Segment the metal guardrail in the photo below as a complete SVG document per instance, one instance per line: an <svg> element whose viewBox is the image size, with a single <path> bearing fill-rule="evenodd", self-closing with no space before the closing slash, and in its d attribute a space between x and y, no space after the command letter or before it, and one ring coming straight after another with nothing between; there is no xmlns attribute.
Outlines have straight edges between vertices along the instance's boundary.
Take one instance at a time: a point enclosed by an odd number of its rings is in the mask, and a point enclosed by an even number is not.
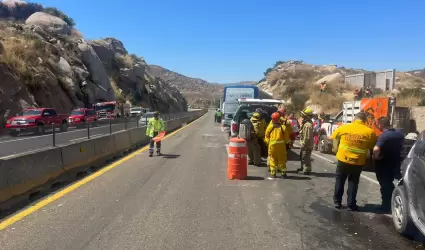
<svg viewBox="0 0 425 250"><path fill-rule="evenodd" d="M32 132L22 132L21 136L13 138L18 138L25 137L29 139L34 138L41 136L51 135L52 139L52 143L51 146L56 147L56 135L64 133L69 132L86 130L87 139L91 139L92 132L94 129L105 128L103 129L110 128L105 132L101 134L111 134L119 131L128 130L134 128L144 127L148 122L149 118L141 116L143 115L138 115L133 117L121 117L113 120L109 119L99 120L90 122L78 123L74 123L68 124L67 129L63 129L63 125L59 124L52 124L44 127L44 133L40 134L36 134ZM191 111L187 112L183 112L168 114L160 114L160 117L165 121L173 120L184 117L191 113L196 111ZM10 130L4 131L8 134Z"/></svg>

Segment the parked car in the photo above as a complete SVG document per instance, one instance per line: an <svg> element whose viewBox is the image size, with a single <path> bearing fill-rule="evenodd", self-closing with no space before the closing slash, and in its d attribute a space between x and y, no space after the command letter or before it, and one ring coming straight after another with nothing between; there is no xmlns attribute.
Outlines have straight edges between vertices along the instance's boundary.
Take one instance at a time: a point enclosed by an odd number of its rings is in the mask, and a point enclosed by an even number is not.
<svg viewBox="0 0 425 250"><path fill-rule="evenodd" d="M149 109L148 108L136 107L132 107L130 110L130 116L133 117L137 117L142 115L147 112L149 112Z"/></svg>
<svg viewBox="0 0 425 250"><path fill-rule="evenodd" d="M82 128L86 127L86 123L92 124L97 127L98 116L95 110L93 109L79 108L81 109L76 109L72 111L69 117L69 122L70 126L74 126L78 128Z"/></svg>
<svg viewBox="0 0 425 250"><path fill-rule="evenodd" d="M393 192L392 199L392 211L393 223L397 231L401 234L407 236L413 236L418 229L425 236L425 131L422 132L404 160L401 167L402 177L399 181L397 186Z"/></svg>
<svg viewBox="0 0 425 250"><path fill-rule="evenodd" d="M7 120L6 128L11 136L18 136L22 132L31 132L39 134L44 134L45 130L51 128L52 124L60 125L60 131L64 132L68 130L68 121L69 116L64 114L57 114L56 110L52 108L30 108L23 110L20 114Z"/></svg>
<svg viewBox="0 0 425 250"><path fill-rule="evenodd" d="M267 118L266 123L270 122L272 113L276 112L278 110L277 105L285 103L281 100L267 99L238 99L240 104L235 113L232 119L230 129L230 137L237 137L239 130L239 125L241 121L241 113L246 112L249 119L257 108L261 108L265 112L267 113Z"/></svg>
<svg viewBox="0 0 425 250"><path fill-rule="evenodd" d="M139 120L139 125L142 126L146 126L148 121L149 121L149 119L154 117L154 112L148 112L144 114L144 116L143 114Z"/></svg>

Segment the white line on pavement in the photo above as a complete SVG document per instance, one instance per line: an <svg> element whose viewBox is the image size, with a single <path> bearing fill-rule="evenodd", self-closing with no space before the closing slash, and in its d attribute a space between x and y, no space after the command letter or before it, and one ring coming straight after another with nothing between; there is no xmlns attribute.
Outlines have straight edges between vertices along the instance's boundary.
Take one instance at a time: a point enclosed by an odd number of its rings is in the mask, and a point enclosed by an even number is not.
<svg viewBox="0 0 425 250"><path fill-rule="evenodd" d="M14 140L0 141L0 144L8 143L11 142L27 140L37 138L43 137L52 136L52 134L46 134L48 135L33 136L25 138L18 139ZM84 129L79 129L75 130L66 132L57 133L56 136L60 135L65 134L71 133L78 132L82 131ZM106 126L102 126L91 128L90 129L90 130L101 129L99 128L109 127L109 125L104 125ZM125 123L122 123L118 124L112 124L112 126L124 125L123 124ZM117 132L116 130L115 132Z"/></svg>
<svg viewBox="0 0 425 250"><path fill-rule="evenodd" d="M85 137L83 137L70 140L68 141L76 141L81 140L88 139L87 136ZM95 135L90 136L90 139L102 136L105 134L97 134Z"/></svg>

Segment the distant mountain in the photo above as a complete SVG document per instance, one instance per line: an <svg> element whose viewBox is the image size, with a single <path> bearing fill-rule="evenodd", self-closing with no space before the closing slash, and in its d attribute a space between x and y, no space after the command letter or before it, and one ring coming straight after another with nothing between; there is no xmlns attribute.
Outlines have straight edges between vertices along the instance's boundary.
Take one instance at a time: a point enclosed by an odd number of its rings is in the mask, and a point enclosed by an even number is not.
<svg viewBox="0 0 425 250"><path fill-rule="evenodd" d="M202 79L185 76L181 74L156 65L149 65L148 68L149 73L166 81L169 85L174 86L180 91L187 100L189 105L193 107L201 107L199 108L214 106L219 101L219 97L223 94L224 85L212 83L210 83Z"/></svg>

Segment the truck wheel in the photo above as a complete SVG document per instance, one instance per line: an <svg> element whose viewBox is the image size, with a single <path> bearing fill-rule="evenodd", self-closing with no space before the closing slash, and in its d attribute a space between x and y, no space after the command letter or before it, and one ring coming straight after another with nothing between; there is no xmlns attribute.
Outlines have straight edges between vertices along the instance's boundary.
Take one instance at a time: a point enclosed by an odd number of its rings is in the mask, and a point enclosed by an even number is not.
<svg viewBox="0 0 425 250"><path fill-rule="evenodd" d="M68 123L64 122L63 121L60 127L60 132L67 132L68 130Z"/></svg>
<svg viewBox="0 0 425 250"><path fill-rule="evenodd" d="M328 144L327 137L325 135L321 135L319 138L319 142L318 147L320 152L323 153L328 153Z"/></svg>
<svg viewBox="0 0 425 250"><path fill-rule="evenodd" d="M415 232L415 227L410 216L408 203L410 202L407 197L403 186L397 186L393 192L391 200L392 204L391 208L392 212L393 223L397 232L405 236L412 236Z"/></svg>
<svg viewBox="0 0 425 250"><path fill-rule="evenodd" d="M15 131L11 131L10 133L9 131L10 136L15 137L17 137L19 133L20 132Z"/></svg>
<svg viewBox="0 0 425 250"><path fill-rule="evenodd" d="M44 134L45 133L45 129L44 124L39 124L37 125L37 129L36 133L39 134Z"/></svg>

